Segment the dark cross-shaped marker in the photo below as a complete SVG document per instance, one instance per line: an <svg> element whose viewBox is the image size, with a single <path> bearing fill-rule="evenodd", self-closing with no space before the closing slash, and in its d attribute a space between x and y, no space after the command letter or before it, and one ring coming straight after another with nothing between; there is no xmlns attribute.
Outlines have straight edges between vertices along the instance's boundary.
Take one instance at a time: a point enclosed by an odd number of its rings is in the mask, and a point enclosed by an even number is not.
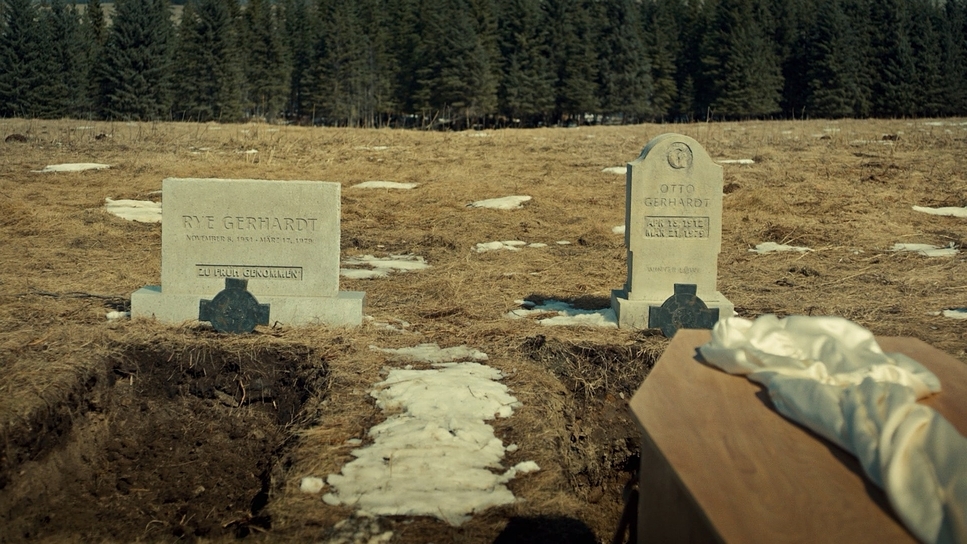
<svg viewBox="0 0 967 544"><path fill-rule="evenodd" d="M210 321L215 331L239 334L252 332L256 325L268 325L270 308L268 304L259 304L254 295L247 291L247 280L232 278L225 278L225 289L221 291L211 300L200 300L199 311L199 321Z"/></svg>
<svg viewBox="0 0 967 544"><path fill-rule="evenodd" d="M700 329L712 329L719 318L719 309L709 309L705 303L696 295L697 289L696 284L674 284L674 294L665 301L660 307L650 306L648 328L660 328L665 337L672 338L679 328Z"/></svg>

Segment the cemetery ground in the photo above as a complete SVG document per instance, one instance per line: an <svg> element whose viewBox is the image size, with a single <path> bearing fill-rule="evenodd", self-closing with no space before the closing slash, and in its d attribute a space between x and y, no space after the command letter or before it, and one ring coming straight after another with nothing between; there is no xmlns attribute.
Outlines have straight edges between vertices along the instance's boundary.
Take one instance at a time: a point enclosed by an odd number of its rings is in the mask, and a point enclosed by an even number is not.
<svg viewBox="0 0 967 544"><path fill-rule="evenodd" d="M674 131L696 138L715 160L752 159L752 164L724 164L724 209L718 287L742 316L806 314L846 316L879 335L916 337L967 362L967 321L943 316L942 310L967 306L967 263L963 252L945 258L892 250L897 243L962 248L967 241L967 218L926 214L911 207L967 207L967 123L957 120L757 122L489 131L457 133L239 125L2 120L0 129L0 214L0 527L0 541L228 541L243 536L255 541L350 541L384 536L391 542L609 542L621 518L623 490L637 466L638 434L626 404L669 340L654 332L583 326L558 327L505 316L522 301L564 300L584 309L604 309L627 275L624 237L613 230L625 222L625 177L605 170L632 161L655 135ZM159 201L162 178L318 179L342 183L341 257L412 255L424 257L430 268L373 279L341 278L340 289L366 292L366 322L357 329L265 326L246 336L221 335L200 324L169 325L148 320L106 319L107 312L127 310L132 291L160 281L161 225L124 220L104 211L105 198ZM405 365L372 348L405 348L426 342L483 350L521 405L511 417L491 420L497 437L520 448L504 457L504 468L533 459L541 468L508 483L519 502L485 510L458 527L430 517L358 517L349 506L328 506L319 495L299 491L302 477L338 474L370 427L386 418L368 394L389 368ZM468 208L470 202L513 195L532 196L519 210ZM104 163L110 169L53 173L33 172L58 163ZM512 240L548 245L478 252L476 244ZM419 184L410 190L353 188L365 180ZM765 241L811 249L761 254L749 251Z"/></svg>

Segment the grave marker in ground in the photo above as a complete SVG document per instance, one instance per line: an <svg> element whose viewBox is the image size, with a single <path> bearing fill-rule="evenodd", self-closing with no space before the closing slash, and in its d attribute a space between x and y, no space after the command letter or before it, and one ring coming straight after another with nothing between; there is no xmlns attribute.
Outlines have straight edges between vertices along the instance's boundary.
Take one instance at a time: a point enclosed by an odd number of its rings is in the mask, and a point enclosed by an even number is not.
<svg viewBox="0 0 967 544"><path fill-rule="evenodd" d="M734 306L717 289L717 259L721 243L723 179L721 167L715 164L699 143L690 137L676 134L664 134L651 140L636 160L628 164L626 179L626 220L625 239L628 273L624 289L612 291L612 305L621 328L661 328L666 335L672 335L677 328L710 328L718 319L733 316Z"/></svg>
<svg viewBox="0 0 967 544"><path fill-rule="evenodd" d="M341 326L361 324L364 292L339 292L340 212L340 184L327 182L168 178L163 183L161 285L144 287L132 294L132 317L154 317L162 321L177 322L199 319L201 301L211 299L226 287L226 279L247 280L247 291L269 308L269 322L287 325L322 324Z"/></svg>

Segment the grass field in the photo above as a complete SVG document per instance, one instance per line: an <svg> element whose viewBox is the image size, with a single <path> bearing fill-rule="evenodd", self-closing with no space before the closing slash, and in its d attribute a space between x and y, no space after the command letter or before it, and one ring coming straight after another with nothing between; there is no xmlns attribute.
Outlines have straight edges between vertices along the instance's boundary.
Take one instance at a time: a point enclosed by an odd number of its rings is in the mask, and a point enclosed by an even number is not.
<svg viewBox="0 0 967 544"><path fill-rule="evenodd" d="M585 309L603 308L627 275L623 237L611 230L624 223L624 177L601 170L634 160L649 139L668 131L695 137L714 159L754 159L754 165L727 164L718 287L742 316L806 314L846 316L880 335L917 337L967 362L967 322L938 315L944 309L967 306L966 254L935 258L891 249L897 243L965 246L967 219L918 213L911 207L967 207L967 121L942 120L759 122L518 130L450 133L239 125L0 120L0 445L0 525L8 527L0 542L22 541L227 539L246 534L265 541L327 540L393 531L392 542L451 542L534 541L534 537L610 540L620 518L623 488L637 465L638 434L627 412L627 402L669 340L648 331L542 326L534 320L504 318L522 298L567 300ZM165 177L323 180L342 183L342 257L403 254L423 256L432 268L373 280L341 280L341 289L367 291L366 324L358 329L260 327L252 336L221 336L198 324L173 326L146 320L107 320L107 312L125 307L133 290L160 282L161 225L128 222L103 211L104 198L156 199ZM504 464L533 459L543 468L509 483L520 503L485 511L457 528L432 518L359 518L298 489L302 476L335 474L351 457L348 443L383 418L367 393L390 360L369 346L398 348L429 342L484 350L522 406L512 418L493 422L498 438L521 447ZM211 391L265 375L282 391L274 404L221 402ZM468 202L511 195L534 197L519 210L472 209ZM31 172L51 163L107 162L109 170L44 174ZM501 240L547 243L547 247L477 253L475 244ZM354 189L352 184L374 180L419 183L414 190ZM813 251L759 254L748 251L764 241L809 247Z"/></svg>

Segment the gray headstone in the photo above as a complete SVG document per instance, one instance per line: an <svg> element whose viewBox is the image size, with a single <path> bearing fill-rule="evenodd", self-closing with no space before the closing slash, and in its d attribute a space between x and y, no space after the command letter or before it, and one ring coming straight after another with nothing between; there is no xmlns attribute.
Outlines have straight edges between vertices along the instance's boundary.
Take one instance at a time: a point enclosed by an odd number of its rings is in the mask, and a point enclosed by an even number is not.
<svg viewBox="0 0 967 544"><path fill-rule="evenodd" d="M162 321L175 322L197 319L200 301L221 289L226 278L246 280L249 292L272 308L272 321L287 325L319 324L340 325L357 325L361 323L364 292L339 292L340 212L340 184L327 182L168 178L163 183L161 285L142 288L132 295L132 317L154 317Z"/></svg>
<svg viewBox="0 0 967 544"><path fill-rule="evenodd" d="M624 289L612 291L612 304L620 327L649 328L652 308L658 308L675 293L675 284L694 285L696 297L704 301L708 308L717 309L719 318L732 316L735 308L717 289L717 259L721 244L723 181L721 167L715 164L699 143L690 137L676 134L664 134L651 140L636 160L628 164L626 179L626 197L625 242L627 249L628 272Z"/></svg>

